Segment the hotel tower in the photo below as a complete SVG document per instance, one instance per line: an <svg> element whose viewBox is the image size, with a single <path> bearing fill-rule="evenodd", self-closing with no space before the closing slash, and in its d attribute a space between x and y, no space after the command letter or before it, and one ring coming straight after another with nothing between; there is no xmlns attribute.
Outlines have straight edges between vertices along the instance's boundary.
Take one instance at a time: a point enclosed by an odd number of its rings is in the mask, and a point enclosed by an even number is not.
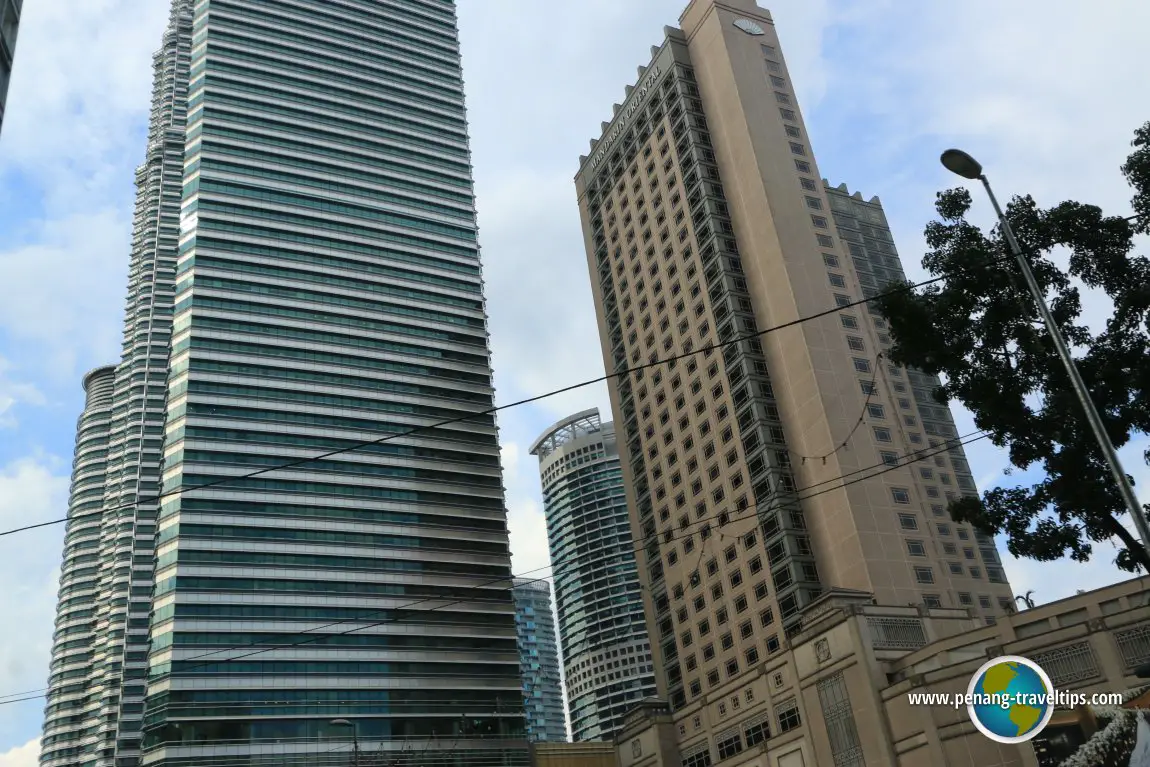
<svg viewBox="0 0 1150 767"><path fill-rule="evenodd" d="M609 385L639 561L658 688L667 710L651 709L653 720L672 723L685 767L703 767L747 751L771 750L773 766L892 764L874 687L864 663L832 665L833 647L817 674L800 664L798 647L827 640L817 627L829 612L891 606L896 613L867 622L869 648L914 649L933 639L932 610L981 626L1002 616L1013 600L993 542L947 516L947 500L977 492L950 414L931 394L939 381L890 363L888 330L871 305L854 305L903 275L881 205L823 182L771 15L748 0L693 0L643 66L580 162L575 181L606 369L619 374ZM633 757L641 762L644 746L636 737Z"/></svg>

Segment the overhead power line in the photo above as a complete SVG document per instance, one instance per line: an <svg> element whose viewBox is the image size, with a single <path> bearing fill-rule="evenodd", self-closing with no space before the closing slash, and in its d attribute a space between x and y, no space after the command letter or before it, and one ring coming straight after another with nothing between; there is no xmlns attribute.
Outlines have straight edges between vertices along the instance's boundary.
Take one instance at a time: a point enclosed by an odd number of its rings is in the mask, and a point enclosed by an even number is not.
<svg viewBox="0 0 1150 767"><path fill-rule="evenodd" d="M791 491L775 492L766 500L734 512L740 514L773 504L783 496L789 504L799 502L842 489L933 457L949 450L987 438L987 434L977 431L949 439L935 446L913 452L892 463L886 460ZM357 626L338 633L315 634L303 640L279 645L261 646L255 643L222 648L172 662L187 663L223 653L255 648L252 652L220 658L180 669L181 673L204 667L231 662L277 650L288 649L326 639L403 621L403 617L393 617ZM430 602L441 601L437 598L424 598L393 607L381 608L358 617L333 622L298 632L279 632L284 636L298 636L349 623L360 622L366 615L402 611ZM692 536L703 526L729 512L717 511L698 520L669 538L663 540L660 546ZM542 570L551 569L554 565L547 565L518 574L492 579L468 588L476 588L508 582ZM425 614L468 602L468 599L457 599L419 612ZM635 542L633 553L641 552L650 540L650 536ZM13 700L0 700L0 705L41 698L43 694ZM600 559L608 559L619 556L619 551ZM823 487L840 480L845 480L830 487ZM530 580L536 582L546 579L541 577Z"/></svg>
<svg viewBox="0 0 1150 767"><path fill-rule="evenodd" d="M578 383L502 405L420 426L330 451L237 475L219 478L199 485L176 488L156 495L139 498L133 503L13 529L0 532L0 537L81 519L96 517L170 497L292 468L444 426L457 424L573 391L669 363L675 362L742 342L762 338L766 335L839 313L847 309L867 304L881 298L909 291L949 279L953 275L945 275L915 283L907 283L877 294L751 333L741 335L696 349L620 370ZM992 260L978 269L982 269L1014 259L1013 254Z"/></svg>

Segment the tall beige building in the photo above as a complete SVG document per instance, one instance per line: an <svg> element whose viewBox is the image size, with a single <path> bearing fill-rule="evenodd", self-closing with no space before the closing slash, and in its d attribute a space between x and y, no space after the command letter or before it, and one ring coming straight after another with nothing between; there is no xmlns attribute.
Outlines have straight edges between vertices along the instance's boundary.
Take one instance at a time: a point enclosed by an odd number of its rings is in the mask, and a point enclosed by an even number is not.
<svg viewBox="0 0 1150 767"><path fill-rule="evenodd" d="M847 307L903 273L880 204L823 184L770 14L749 0L693 0L638 75L580 165L576 183L606 367L616 372L698 349L702 353L616 378L610 386L634 531L643 548L640 563L660 696L667 701L685 767L703 767L767 742L798 743L787 766L817 763L807 725L851 709L847 682L830 676L814 697L800 695L793 649L816 612L836 595L928 614L931 610L966 611L972 625L995 622L1013 603L993 542L947 517L947 498L976 491L948 411L929 396L937 380L891 365L882 357L890 341L881 319L865 306ZM835 766L862 764L866 725L847 718L833 728ZM843 311L713 350L706 348L836 307ZM894 470L849 484L879 470L885 463Z"/></svg>

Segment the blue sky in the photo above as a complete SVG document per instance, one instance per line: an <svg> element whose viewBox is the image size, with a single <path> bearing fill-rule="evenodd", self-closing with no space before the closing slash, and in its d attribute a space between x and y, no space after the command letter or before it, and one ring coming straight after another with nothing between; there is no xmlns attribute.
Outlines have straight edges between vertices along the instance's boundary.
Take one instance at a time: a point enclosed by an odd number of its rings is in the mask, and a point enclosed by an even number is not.
<svg viewBox="0 0 1150 767"><path fill-rule="evenodd" d="M1150 83L1135 58L1150 22L1150 6L1140 0L923 3L916 0L779 0L771 6L821 168L831 181L882 199L911 279L921 277L922 226L931 217L934 192L951 184L935 158L947 146L962 146L980 158L1002 196L1029 191L1044 205L1071 198L1100 204L1113 213L1127 213L1129 193L1118 171L1134 128L1150 118ZM150 88L150 61L168 13L163 0L34 0L26 3L0 150L0 530L64 515L74 424L82 403L80 376L92 366L117 361L136 163L141 159ZM597 376L602 369L572 180L578 160L668 24L674 24L686 0L591 0L543 4L529 0L460 0L461 31L499 400L504 403ZM0 695L41 688L46 680L61 532L57 527L0 539ZM594 405L607 410L606 389L599 385L501 414L516 572L546 565L545 530L529 445L543 428L563 415ZM1033 588L1040 603L1118 580L1108 547L1100 547L1088 566L1006 562L1017 594ZM0 767L30 767L35 761L42 700L0 708ZM984 442L971 447L970 459L982 487L1027 477L1002 477L1005 457ZM1130 471L1150 486L1150 475L1140 458L1145 439L1123 451ZM959 433L974 430L968 414L959 411ZM990 212L979 197L975 211L985 223ZM1094 301L1087 312L1099 317L1105 308Z"/></svg>

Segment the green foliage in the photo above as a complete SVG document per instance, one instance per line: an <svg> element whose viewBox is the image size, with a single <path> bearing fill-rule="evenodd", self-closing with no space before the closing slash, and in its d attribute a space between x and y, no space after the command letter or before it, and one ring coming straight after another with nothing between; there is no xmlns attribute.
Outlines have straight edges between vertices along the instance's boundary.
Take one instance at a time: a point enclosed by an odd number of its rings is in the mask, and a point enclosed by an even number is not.
<svg viewBox="0 0 1150 767"><path fill-rule="evenodd" d="M1119 539L1118 567L1129 571L1150 570L1150 557L1123 524L1125 507L1070 386L1068 377L1041 322L999 228L986 234L965 219L973 202L969 191L956 189L938 193L936 207L940 220L927 224L925 235L930 250L922 262L927 271L946 280L916 291L898 291L877 302L893 331L892 359L947 379L935 396L941 404L956 399L973 413L976 425L1007 451L1014 468L1042 467L1046 478L1028 487L999 488L951 503L950 512L957 521L969 521L986 534L1006 534L1011 554L1046 562L1064 557L1087 562L1096 542ZM1134 253L1133 235L1150 231L1150 126L1149 122L1135 133L1134 151L1121 169L1135 193L1132 206L1140 221L1104 215L1099 207L1070 201L1042 210L1030 196L1014 198L1005 211L1063 334L1074 348L1077 364L1116 448L1136 435L1150 433L1150 261ZM1101 332L1093 333L1081 322L1082 302L1071 278L1090 288L1104 291L1113 302L1113 311ZM1069 253L1069 270L1062 272L1050 257L1057 248Z"/></svg>

